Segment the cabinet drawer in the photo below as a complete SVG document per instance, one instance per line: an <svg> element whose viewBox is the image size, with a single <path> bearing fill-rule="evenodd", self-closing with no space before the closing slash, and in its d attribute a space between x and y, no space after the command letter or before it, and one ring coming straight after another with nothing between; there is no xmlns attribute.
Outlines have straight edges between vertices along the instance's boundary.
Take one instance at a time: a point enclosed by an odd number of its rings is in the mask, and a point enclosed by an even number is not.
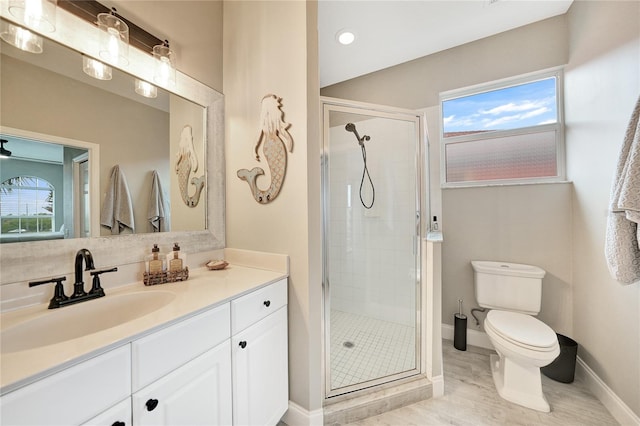
<svg viewBox="0 0 640 426"><path fill-rule="evenodd" d="M130 397L114 406L90 420L84 423L82 426L132 426L132 418L131 399Z"/></svg>
<svg viewBox="0 0 640 426"><path fill-rule="evenodd" d="M287 278L250 293L237 299L231 301L231 313L232 335L234 335L287 304Z"/></svg>
<svg viewBox="0 0 640 426"><path fill-rule="evenodd" d="M90 419L128 397L131 393L130 378L130 346L126 345L81 363L3 396L1 400L1 425L77 425Z"/></svg>
<svg viewBox="0 0 640 426"><path fill-rule="evenodd" d="M230 308L228 303L183 321L133 342L132 347L132 386L134 392L149 384L217 345L230 337Z"/></svg>

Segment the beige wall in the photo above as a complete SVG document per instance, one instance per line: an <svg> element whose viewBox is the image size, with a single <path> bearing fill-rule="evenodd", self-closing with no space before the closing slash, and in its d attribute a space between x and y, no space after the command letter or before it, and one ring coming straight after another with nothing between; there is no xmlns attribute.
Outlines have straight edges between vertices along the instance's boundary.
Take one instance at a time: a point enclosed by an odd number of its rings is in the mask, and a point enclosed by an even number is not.
<svg viewBox="0 0 640 426"><path fill-rule="evenodd" d="M222 93L222 0L212 0L151 1L143 0L106 0L101 2L109 7L114 6L122 16L162 40L167 39L177 56L177 69Z"/></svg>
<svg viewBox="0 0 640 426"><path fill-rule="evenodd" d="M443 191L443 296L442 301L443 323L453 324L453 315L457 310L457 299L463 298L467 315L471 306L477 306L474 294L471 260L493 260L517 263L533 264L542 268L547 272L543 282L543 298L539 318L561 334L572 336L571 263L571 184L542 184L538 185L504 186L449 189ZM468 329L481 330L469 316Z"/></svg>
<svg viewBox="0 0 640 426"><path fill-rule="evenodd" d="M640 417L640 283L624 286L610 278L604 256L604 239L610 188L624 134L631 112L640 92L640 2L605 2L575 1L568 12L570 60L566 69L565 84L566 139L568 176L574 183L573 206L573 248L574 322L575 338L580 345L579 355L598 375L636 414Z"/></svg>
<svg viewBox="0 0 640 426"><path fill-rule="evenodd" d="M237 248L288 254L290 258L289 301L289 353L290 399L308 411L320 408L321 341L319 257L319 178L318 95L315 32L316 4L303 2L257 2L224 2L224 70L226 162L227 246ZM294 142L293 152L288 154L286 177L281 192L275 200L265 205L258 204L252 197L248 184L237 177L237 170L259 166L266 170L266 175L258 179L258 187L269 187L270 178L266 161L256 162L253 150L260 127L260 104L263 96L271 93L281 96L285 122L291 123L289 130ZM308 67L314 68L308 77Z"/></svg>
<svg viewBox="0 0 640 426"><path fill-rule="evenodd" d="M2 55L1 102L2 114L0 124L24 130L88 142L100 145L100 203L104 198L112 167L118 164L126 177L133 204L136 233L150 232L147 216L147 209L151 184L151 171L157 169L165 189L169 184L169 114L92 86L81 84L74 80L30 65L25 66L24 62ZM101 235L112 235L109 229L101 227ZM102 101L88 103L86 99L98 99Z"/></svg>

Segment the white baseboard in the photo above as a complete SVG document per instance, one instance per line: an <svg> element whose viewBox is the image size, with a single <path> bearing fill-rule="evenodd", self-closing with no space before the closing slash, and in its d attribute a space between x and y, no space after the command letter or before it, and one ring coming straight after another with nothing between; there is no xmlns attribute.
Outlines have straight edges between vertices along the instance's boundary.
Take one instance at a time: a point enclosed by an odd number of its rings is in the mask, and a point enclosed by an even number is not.
<svg viewBox="0 0 640 426"><path fill-rule="evenodd" d="M285 423L289 426L323 426L323 409L318 409L313 411L309 411L289 400L289 407L281 421Z"/></svg>
<svg viewBox="0 0 640 426"><path fill-rule="evenodd" d="M470 345L490 349L494 349L486 333L477 330L467 329L467 344ZM454 337L454 326L446 324L442 324L442 339L449 340L453 341Z"/></svg>
<svg viewBox="0 0 640 426"><path fill-rule="evenodd" d="M576 373L576 377L580 377L587 387L621 425L640 426L640 417L633 412L597 375L580 357L577 357ZM485 348L494 349L486 333L467 329L467 344ZM448 340L453 340L454 336L454 327L447 324L442 324L442 338Z"/></svg>
<svg viewBox="0 0 640 426"><path fill-rule="evenodd" d="M640 426L640 417L633 412L596 374L580 357L577 357L576 374L586 385L587 387L621 425L630 425Z"/></svg>
<svg viewBox="0 0 640 426"><path fill-rule="evenodd" d="M442 397L444 394L444 376L442 375L431 377L433 397L435 398Z"/></svg>

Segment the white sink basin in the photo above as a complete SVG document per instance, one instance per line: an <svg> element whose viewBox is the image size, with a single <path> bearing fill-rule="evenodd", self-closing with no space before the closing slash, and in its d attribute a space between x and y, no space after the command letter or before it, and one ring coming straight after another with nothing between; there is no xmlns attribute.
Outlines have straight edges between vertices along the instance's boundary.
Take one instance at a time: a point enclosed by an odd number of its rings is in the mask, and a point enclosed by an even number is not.
<svg viewBox="0 0 640 426"><path fill-rule="evenodd" d="M42 315L7 328L0 332L0 347L2 353L10 353L58 343L88 335L120 325L153 312L167 305L175 298L175 294L167 291L147 291L141 292L111 295L108 294L104 297L48 311Z"/></svg>

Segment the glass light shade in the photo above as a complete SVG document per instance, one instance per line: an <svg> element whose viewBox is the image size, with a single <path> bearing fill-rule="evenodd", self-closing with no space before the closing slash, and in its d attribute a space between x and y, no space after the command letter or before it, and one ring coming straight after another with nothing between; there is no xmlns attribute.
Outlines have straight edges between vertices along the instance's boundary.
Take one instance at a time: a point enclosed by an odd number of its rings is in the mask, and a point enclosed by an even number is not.
<svg viewBox="0 0 640 426"><path fill-rule="evenodd" d="M9 0L9 12L22 23L28 27L44 32L55 32L56 18L57 0Z"/></svg>
<svg viewBox="0 0 640 426"><path fill-rule="evenodd" d="M176 79L176 74L175 55L168 45L164 44L162 45L157 45L153 47L153 55L155 60L154 71L154 81L162 85L175 85Z"/></svg>
<svg viewBox="0 0 640 426"><path fill-rule="evenodd" d="M140 95L149 98L157 98L157 87L147 82L142 80L136 79L135 82L135 92Z"/></svg>
<svg viewBox="0 0 640 426"><path fill-rule="evenodd" d="M27 52L39 54L43 52L43 38L23 28L12 24L6 21L0 21L0 38L11 45Z"/></svg>
<svg viewBox="0 0 640 426"><path fill-rule="evenodd" d="M101 62L87 56L83 56L83 71L88 75L94 78L101 80L112 80L112 67L108 66Z"/></svg>
<svg viewBox="0 0 640 426"><path fill-rule="evenodd" d="M112 14L106 13L97 14L97 21L100 32L100 49L99 53L101 58L115 65L127 65L129 62L128 58L129 46L129 27L123 20Z"/></svg>

